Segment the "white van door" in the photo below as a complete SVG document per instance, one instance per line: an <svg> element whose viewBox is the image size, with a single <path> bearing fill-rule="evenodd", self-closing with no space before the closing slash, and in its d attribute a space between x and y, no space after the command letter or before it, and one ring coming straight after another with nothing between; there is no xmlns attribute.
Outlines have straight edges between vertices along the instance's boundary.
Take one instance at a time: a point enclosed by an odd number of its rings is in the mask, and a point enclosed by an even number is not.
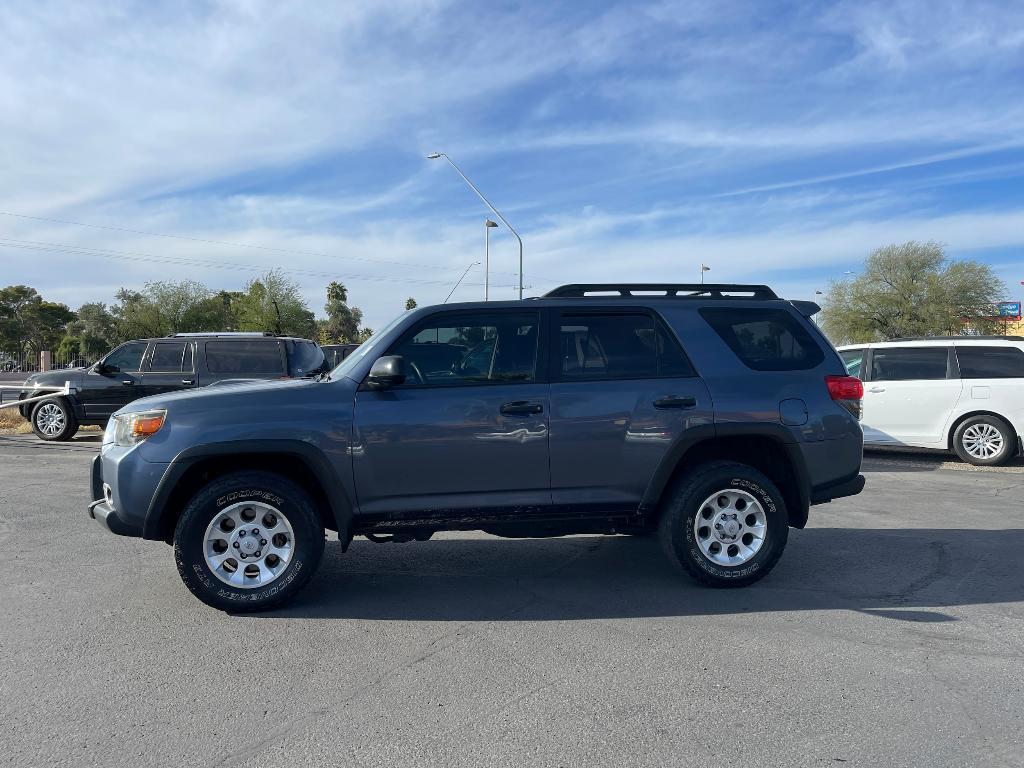
<svg viewBox="0 0 1024 768"><path fill-rule="evenodd" d="M869 380L865 384L863 423L866 442L872 443L921 447L945 447L946 428L961 394L962 380L954 377L950 358L951 346L906 346L902 347L877 347L872 350Z"/></svg>

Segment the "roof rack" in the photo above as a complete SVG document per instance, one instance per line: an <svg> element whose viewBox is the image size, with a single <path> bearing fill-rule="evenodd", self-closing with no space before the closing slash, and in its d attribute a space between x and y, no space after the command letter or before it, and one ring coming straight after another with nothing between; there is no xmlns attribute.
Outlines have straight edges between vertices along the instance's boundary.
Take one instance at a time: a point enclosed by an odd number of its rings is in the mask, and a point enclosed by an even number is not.
<svg viewBox="0 0 1024 768"><path fill-rule="evenodd" d="M626 297L638 295L663 295L667 297L687 297L777 299L776 293L767 285L747 284L688 284L666 283L636 283L620 284L603 283L599 284L575 284L563 285L548 292L541 298L578 298L599 294L605 297L610 294ZM725 294L747 294L742 296L733 296Z"/></svg>
<svg viewBox="0 0 1024 768"><path fill-rule="evenodd" d="M1024 336L1016 335L950 335L948 336L932 336L900 337L875 343L915 341L993 341L997 340L1016 341L1024 341Z"/></svg>
<svg viewBox="0 0 1024 768"><path fill-rule="evenodd" d="M269 332L190 332L186 333L177 333L169 335L169 337L195 338L196 337L241 337L245 338L260 337L272 337L276 335Z"/></svg>

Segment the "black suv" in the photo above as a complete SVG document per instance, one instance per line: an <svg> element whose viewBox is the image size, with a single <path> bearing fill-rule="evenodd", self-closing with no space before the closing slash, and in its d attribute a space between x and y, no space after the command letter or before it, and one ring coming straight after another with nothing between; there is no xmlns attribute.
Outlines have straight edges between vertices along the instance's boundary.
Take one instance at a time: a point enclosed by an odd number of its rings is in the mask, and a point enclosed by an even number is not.
<svg viewBox="0 0 1024 768"><path fill-rule="evenodd" d="M68 440L84 425L104 426L115 411L142 397L180 391L233 380L300 378L317 374L324 370L324 354L316 343L310 340L263 333L185 333L167 337L129 341L115 348L97 363L87 368L63 369L33 374L26 381L20 400L39 394L37 386L60 387L70 383L70 395L60 394L20 406L21 416L30 420L35 434L45 440Z"/></svg>
<svg viewBox="0 0 1024 768"><path fill-rule="evenodd" d="M405 313L367 341L326 377L277 384L257 383L146 398L113 415L93 467L91 516L115 534L172 542L179 572L187 587L203 601L225 610L261 610L288 600L310 579L322 556L325 529L336 531L344 547L357 534L378 542L425 541L438 531L479 529L505 537L658 532L670 556L699 581L716 587L750 584L769 572L783 552L790 528L804 528L810 505L860 492L862 437L858 417L863 389L810 319L818 305L780 299L767 286L579 285L563 287L540 299L426 307Z"/></svg>

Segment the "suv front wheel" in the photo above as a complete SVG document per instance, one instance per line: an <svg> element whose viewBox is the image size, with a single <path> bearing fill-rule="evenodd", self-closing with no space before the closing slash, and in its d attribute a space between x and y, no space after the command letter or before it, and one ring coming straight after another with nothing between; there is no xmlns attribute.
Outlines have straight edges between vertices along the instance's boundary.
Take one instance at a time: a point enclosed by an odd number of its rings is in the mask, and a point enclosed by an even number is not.
<svg viewBox="0 0 1024 768"><path fill-rule="evenodd" d="M233 613L261 611L282 605L294 597L310 579L318 566L324 547L324 529L313 501L303 489L283 476L266 472L249 471L232 473L216 479L198 492L186 507L177 524L174 535L175 559L180 576L190 591L209 606Z"/></svg>
<svg viewBox="0 0 1024 768"><path fill-rule="evenodd" d="M55 397L37 402L31 413L31 421L32 429L39 438L48 441L69 441L78 432L79 425L69 404L62 398Z"/></svg>
<svg viewBox="0 0 1024 768"><path fill-rule="evenodd" d="M716 461L700 465L688 471L676 481L660 517L659 535L666 553L697 581L713 587L736 587L751 584L766 575L774 566L784 550L788 536L788 516L784 500L777 487L765 475L748 465L725 461Z"/></svg>

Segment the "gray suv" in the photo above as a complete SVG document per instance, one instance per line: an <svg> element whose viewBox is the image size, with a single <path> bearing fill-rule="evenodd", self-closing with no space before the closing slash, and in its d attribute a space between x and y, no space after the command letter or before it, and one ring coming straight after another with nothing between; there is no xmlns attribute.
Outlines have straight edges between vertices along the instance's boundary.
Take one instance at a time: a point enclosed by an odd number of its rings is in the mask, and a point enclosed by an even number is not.
<svg viewBox="0 0 1024 768"><path fill-rule="evenodd" d="M200 600L229 612L263 610L290 600L311 578L322 556L325 530L336 532L344 548L358 534L378 543L424 541L440 530L478 530L505 537L657 533L670 557L699 582L718 587L749 585L769 572L783 552L790 527L804 528L810 506L862 490L861 381L848 376L838 354L809 319L819 308L814 303L782 300L764 285L566 285L538 299L428 307L403 314L319 379L245 384L142 398L112 416L93 467L90 515L114 533L173 543L180 578Z"/></svg>

